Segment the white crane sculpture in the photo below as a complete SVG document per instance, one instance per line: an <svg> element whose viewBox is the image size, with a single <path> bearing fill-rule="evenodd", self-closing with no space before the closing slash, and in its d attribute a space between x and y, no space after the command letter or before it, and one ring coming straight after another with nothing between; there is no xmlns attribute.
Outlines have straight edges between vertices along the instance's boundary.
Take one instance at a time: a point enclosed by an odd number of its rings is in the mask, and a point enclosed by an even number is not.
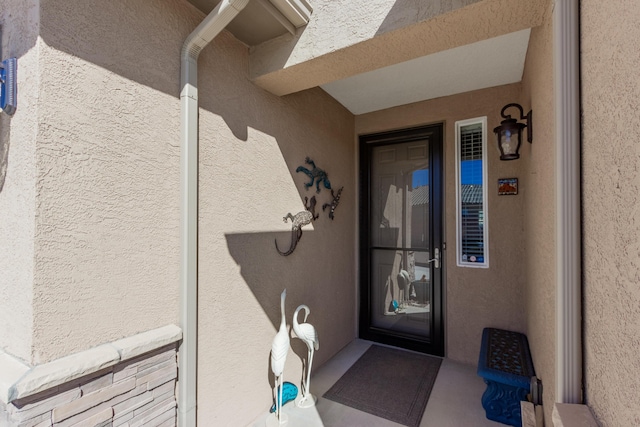
<svg viewBox="0 0 640 427"><path fill-rule="evenodd" d="M281 413L282 407L283 379L283 372L290 344L290 340L285 318L285 310L286 288L281 295L281 321L279 329L272 343L271 356L271 369L275 377L276 397L277 401L276 406L276 413L279 425L288 422L285 415L284 420Z"/></svg>
<svg viewBox="0 0 640 427"><path fill-rule="evenodd" d="M318 333L312 324L306 323L298 324L298 315L301 309L305 311L304 321L305 323L310 312L309 307L303 304L296 308L293 318L293 329L299 339L300 339L307 345L308 351L307 355L306 380L303 385L301 397L296 401L296 405L301 408L306 408L315 406L316 399L310 392L310 377L314 351L319 349Z"/></svg>

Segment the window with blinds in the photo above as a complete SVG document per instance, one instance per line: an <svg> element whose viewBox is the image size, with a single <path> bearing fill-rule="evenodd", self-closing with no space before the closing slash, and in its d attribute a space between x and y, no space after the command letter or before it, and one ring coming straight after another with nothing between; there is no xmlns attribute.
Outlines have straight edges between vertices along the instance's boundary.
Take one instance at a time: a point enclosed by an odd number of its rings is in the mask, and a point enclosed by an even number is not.
<svg viewBox="0 0 640 427"><path fill-rule="evenodd" d="M486 117L456 122L456 182L457 204L457 261L459 266L488 267L488 230L486 210L487 206L486 191Z"/></svg>

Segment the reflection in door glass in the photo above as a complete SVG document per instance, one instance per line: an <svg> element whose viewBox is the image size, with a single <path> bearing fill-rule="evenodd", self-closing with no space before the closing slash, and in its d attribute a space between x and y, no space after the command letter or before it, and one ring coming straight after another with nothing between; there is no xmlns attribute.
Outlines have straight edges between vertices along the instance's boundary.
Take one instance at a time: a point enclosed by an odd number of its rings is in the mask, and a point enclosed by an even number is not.
<svg viewBox="0 0 640 427"><path fill-rule="evenodd" d="M432 293L429 248L429 162L427 141L413 141L404 143L376 147L372 150L371 169L371 266L371 323L373 327L426 338L430 337L431 321L431 297Z"/></svg>
<svg viewBox="0 0 640 427"><path fill-rule="evenodd" d="M375 267L371 277L372 281L372 326L380 328L428 338L430 333L431 314L431 299L432 289L428 264L424 263L428 258L428 253L424 252L381 250L375 250L372 257L372 263ZM406 269L403 264L402 259L410 260Z"/></svg>

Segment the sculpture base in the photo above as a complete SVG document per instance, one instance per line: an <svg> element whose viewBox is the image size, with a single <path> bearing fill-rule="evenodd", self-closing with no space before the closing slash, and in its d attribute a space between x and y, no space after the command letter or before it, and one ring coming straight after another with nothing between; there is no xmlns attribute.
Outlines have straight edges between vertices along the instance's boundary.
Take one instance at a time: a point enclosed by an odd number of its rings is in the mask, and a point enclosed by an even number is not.
<svg viewBox="0 0 640 427"><path fill-rule="evenodd" d="M517 427L522 426L520 401L526 401L530 388L531 377L535 376L531 355L526 336L520 333L492 328L484 328L477 373L488 385L482 397L482 405L486 412L486 417L491 420Z"/></svg>
<svg viewBox="0 0 640 427"><path fill-rule="evenodd" d="M520 387L516 387L501 383L484 379L487 387L481 399L482 405L485 410L487 419L516 427L522 426L521 409L521 401L527 401L527 390Z"/></svg>
<svg viewBox="0 0 640 427"><path fill-rule="evenodd" d="M310 408L315 406L317 402L317 397L312 394L309 394L306 398L302 396L298 396L296 399L295 403L297 407L302 408Z"/></svg>
<svg viewBox="0 0 640 427"><path fill-rule="evenodd" d="M288 416L285 414L281 414L281 418L279 421L276 413L270 413L267 418L266 423L265 422L266 427L275 427L286 426L288 423Z"/></svg>

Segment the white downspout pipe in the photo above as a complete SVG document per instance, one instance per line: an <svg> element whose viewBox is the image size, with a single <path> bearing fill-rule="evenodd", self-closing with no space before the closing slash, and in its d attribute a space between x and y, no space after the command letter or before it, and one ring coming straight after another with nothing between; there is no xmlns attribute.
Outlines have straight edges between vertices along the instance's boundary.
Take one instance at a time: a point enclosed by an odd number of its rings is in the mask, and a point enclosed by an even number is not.
<svg viewBox="0 0 640 427"><path fill-rule="evenodd" d="M580 154L579 53L579 0L556 0L554 10L554 70L555 92L556 154L556 200L557 210L556 225L557 257L556 334L557 338L556 371L557 378L555 398L558 403L582 403L582 338L581 263Z"/></svg>
<svg viewBox="0 0 640 427"><path fill-rule="evenodd" d="M222 0L186 39L181 50L181 91L180 95L181 105L181 299L180 314L183 339L179 349L178 408L178 427L196 427L197 345L198 238L198 142L199 137L197 75L197 60L201 50L217 36L226 26L247 4L250 0Z"/></svg>

